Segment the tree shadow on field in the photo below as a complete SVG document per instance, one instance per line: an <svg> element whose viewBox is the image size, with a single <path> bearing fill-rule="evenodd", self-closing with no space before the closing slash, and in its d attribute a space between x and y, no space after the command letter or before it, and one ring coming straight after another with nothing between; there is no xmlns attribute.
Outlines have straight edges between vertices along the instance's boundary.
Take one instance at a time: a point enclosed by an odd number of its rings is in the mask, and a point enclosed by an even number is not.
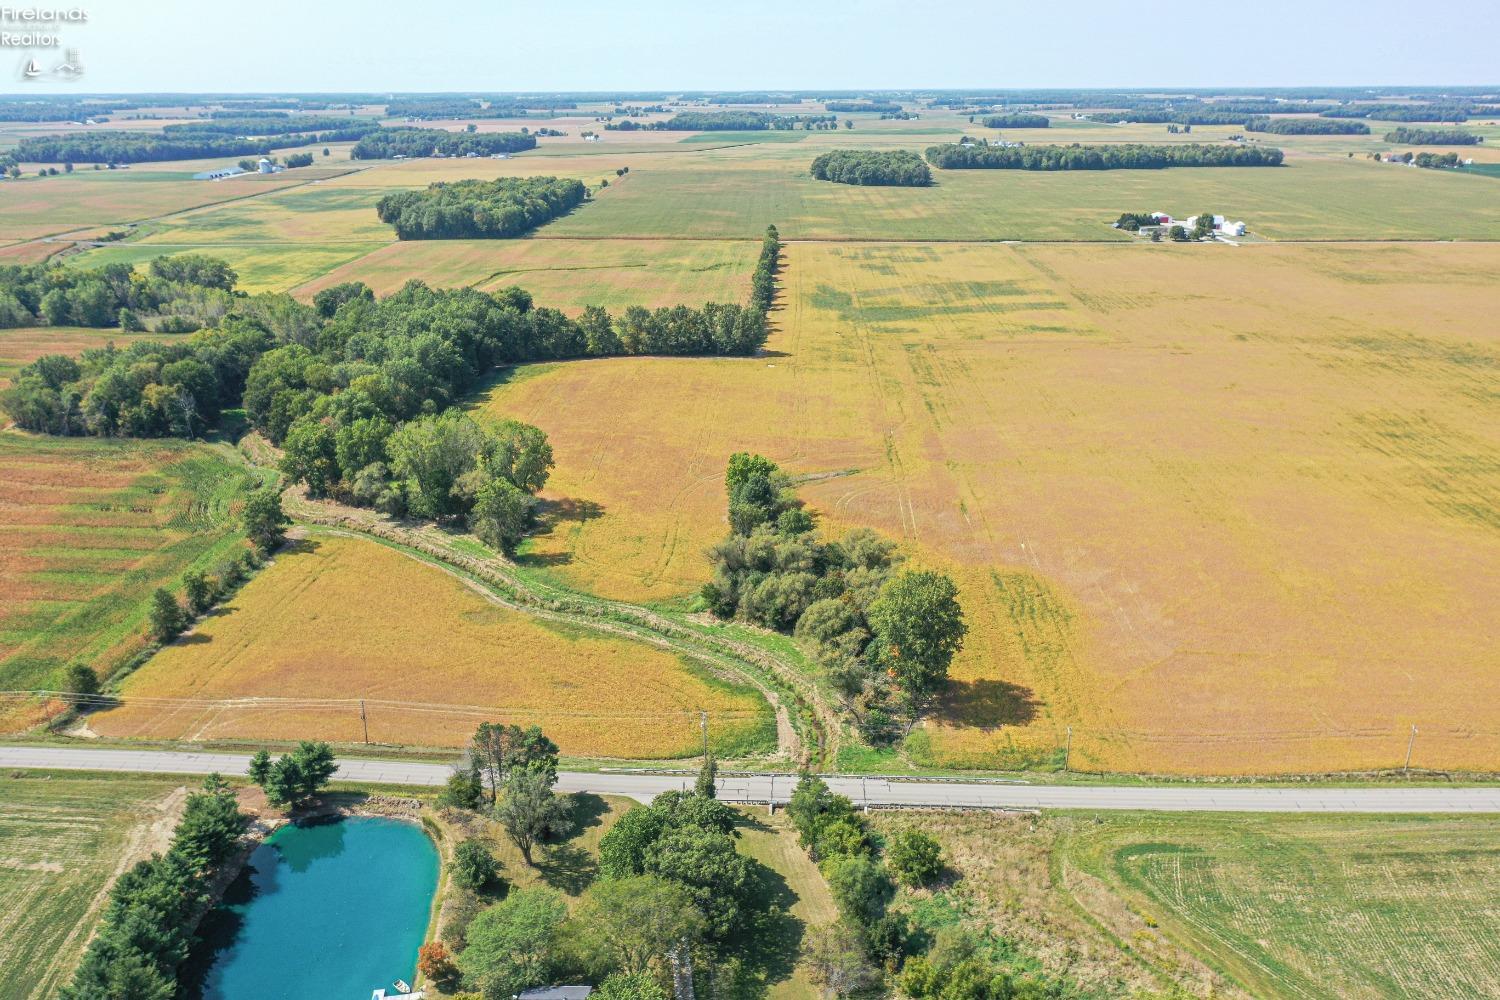
<svg viewBox="0 0 1500 1000"><path fill-rule="evenodd" d="M940 704L940 713L944 720L965 726L983 729L993 729L1008 725L1024 725L1035 720L1040 705L1031 689L1006 681L989 679L970 681L951 680Z"/></svg>
<svg viewBox="0 0 1500 1000"><path fill-rule="evenodd" d="M579 498L559 498L539 501L537 515L537 527L528 537L535 538L550 535L558 531L569 531L571 526L579 526L603 516L604 507L595 501ZM516 554L515 561L519 566L544 567L564 565L572 561L571 553L564 552L545 552L521 551Z"/></svg>
<svg viewBox="0 0 1500 1000"><path fill-rule="evenodd" d="M536 866L537 871L548 885L575 897L591 884L597 873L597 860L588 851L572 842L587 829L600 826L610 811L610 806L602 797L589 793L576 793L571 796L571 827L561 843L544 845L544 851Z"/></svg>
<svg viewBox="0 0 1500 1000"><path fill-rule="evenodd" d="M734 949L742 960L734 992L743 997L765 997L772 986L790 979L794 972L806 929L805 923L790 912L798 897L782 874L755 860L750 860L752 904L746 908L747 925L734 940ZM742 825L755 827L753 822Z"/></svg>

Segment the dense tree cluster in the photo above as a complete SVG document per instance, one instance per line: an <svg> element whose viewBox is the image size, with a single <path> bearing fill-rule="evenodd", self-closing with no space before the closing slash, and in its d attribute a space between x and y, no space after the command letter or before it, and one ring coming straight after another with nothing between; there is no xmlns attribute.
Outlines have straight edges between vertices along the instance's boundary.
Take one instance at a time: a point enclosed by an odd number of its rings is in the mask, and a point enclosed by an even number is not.
<svg viewBox="0 0 1500 1000"><path fill-rule="evenodd" d="M337 765L330 746L326 742L302 741L294 751L273 761L267 751L261 749L251 759L248 773L252 780L261 787L274 806L295 808L301 806L321 793L336 772Z"/></svg>
<svg viewBox="0 0 1500 1000"><path fill-rule="evenodd" d="M567 212L583 202L588 191L580 180L542 175L538 177L504 177L491 181L474 179L434 183L424 191L401 190L383 196L375 205L380 221L392 224L400 240L516 237Z"/></svg>
<svg viewBox="0 0 1500 1000"><path fill-rule="evenodd" d="M1117 228L1132 232L1137 232L1144 226L1154 225L1157 221L1154 214L1145 212L1126 212L1121 214L1115 225Z"/></svg>
<svg viewBox="0 0 1500 1000"><path fill-rule="evenodd" d="M1231 145L1185 144L1177 145L1154 145L1124 143L1101 145L1070 145L996 146L951 144L929 147L926 152L928 162L942 169L965 169L974 168L1040 170L1160 169L1171 167L1212 167L1279 166L1283 160L1283 151L1274 148Z"/></svg>
<svg viewBox="0 0 1500 1000"><path fill-rule="evenodd" d="M382 130L368 123L345 123L335 130L320 132L298 132L276 136L248 138L204 130L197 130L171 135L156 132L104 131L27 137L22 139L14 152L21 161L57 163L133 163L229 156L266 155L276 149L358 139L377 134Z"/></svg>
<svg viewBox="0 0 1500 1000"><path fill-rule="evenodd" d="M889 102L867 101L827 101L824 105L826 111L833 113L857 113L862 112L888 114L896 113L902 111L901 105Z"/></svg>
<svg viewBox="0 0 1500 1000"><path fill-rule="evenodd" d="M451 132L441 129L403 128L386 128L364 135L353 147L350 154L353 159L382 159L403 156L408 158L431 157L465 157L472 153L482 157L500 153L513 153L536 148L536 138L528 133L510 132L483 133Z"/></svg>
<svg viewBox="0 0 1500 1000"><path fill-rule="evenodd" d="M153 260L145 273L136 272L130 264L116 264L93 270L72 269L50 264L0 266L0 328L38 325L102 327L122 326L127 331L142 331L148 324L169 327L172 333L183 323L167 321L180 318L192 329L227 309L237 275L221 261L192 253Z"/></svg>
<svg viewBox="0 0 1500 1000"><path fill-rule="evenodd" d="M1469 105L1452 105L1452 103L1415 103L1415 105L1381 105L1367 106L1361 109L1361 116L1374 121L1452 121L1462 123L1478 110Z"/></svg>
<svg viewBox="0 0 1500 1000"><path fill-rule="evenodd" d="M1424 129L1400 127L1384 135L1385 142L1407 145L1474 145L1483 141L1483 136L1459 129Z"/></svg>
<svg viewBox="0 0 1500 1000"><path fill-rule="evenodd" d="M1459 155L1453 152L1439 154L1426 152L1416 153L1407 151L1400 153L1392 153L1386 158L1388 162L1410 164L1418 167L1432 169L1457 168L1461 163ZM1382 157L1376 152L1372 157L1378 160Z"/></svg>
<svg viewBox="0 0 1500 1000"><path fill-rule="evenodd" d="M790 480L774 463L759 455L739 452L730 458L726 475L730 535L709 551L714 576L700 593L705 606L719 618L737 618L797 636L808 643L867 738L882 742L895 736L894 707L911 723L946 682L948 666L967 632L952 580L937 573L900 571L894 544L867 529L854 530L838 541L823 541L792 491Z"/></svg>
<svg viewBox="0 0 1500 1000"><path fill-rule="evenodd" d="M199 791L189 795L169 851L136 864L116 880L100 918L100 925L70 983L59 992L63 1000L95 1000L106 997L128 1000L168 1000L177 994L177 973L194 943L194 928L213 903L211 886L236 853L247 818L239 810L233 793L218 775L210 775Z"/></svg>
<svg viewBox="0 0 1500 1000"><path fill-rule="evenodd" d="M1040 114L1016 112L986 116L981 122L985 127L1000 129L1023 129L1046 128L1050 127L1050 119L1046 116Z"/></svg>
<svg viewBox="0 0 1500 1000"><path fill-rule="evenodd" d="M883 151L850 149L831 151L820 155L813 160L810 171L813 178L847 184L874 186L927 186L932 182L930 169L920 156L908 150Z"/></svg>
<svg viewBox="0 0 1500 1000"><path fill-rule="evenodd" d="M1370 128L1365 122L1331 118L1305 118L1256 116L1246 121L1244 125L1245 131L1285 135L1334 135L1369 134Z"/></svg>

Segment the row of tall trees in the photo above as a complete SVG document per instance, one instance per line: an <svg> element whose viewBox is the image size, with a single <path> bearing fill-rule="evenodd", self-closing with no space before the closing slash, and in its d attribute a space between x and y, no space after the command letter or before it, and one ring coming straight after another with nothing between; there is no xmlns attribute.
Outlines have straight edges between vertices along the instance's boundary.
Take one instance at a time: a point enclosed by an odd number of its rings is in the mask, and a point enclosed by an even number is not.
<svg viewBox="0 0 1500 1000"><path fill-rule="evenodd" d="M857 113L861 112L887 114L897 113L903 111L901 105L889 102L853 100L854 101L825 101L824 106L826 111L833 113Z"/></svg>
<svg viewBox="0 0 1500 1000"><path fill-rule="evenodd" d="M941 573L900 569L895 544L866 529L856 529L835 542L823 540L791 487L791 479L771 460L747 452L731 456L725 476L731 534L709 551L714 577L701 591L702 602L719 618L744 620L799 637L810 646L865 736L873 742L887 742L898 734L900 717L909 726L945 686L950 662L962 645L967 631L954 582Z"/></svg>
<svg viewBox="0 0 1500 1000"><path fill-rule="evenodd" d="M397 191L383 196L376 204L379 219L393 226L400 240L479 238L512 238L568 212L586 199L588 189L577 179L542 176L538 177L504 177L491 181L475 179L435 183L421 191Z"/></svg>
<svg viewBox="0 0 1500 1000"><path fill-rule="evenodd" d="M813 125L837 125L837 115L783 115L753 111L683 111L666 120L642 124L627 120L605 126L608 130L733 131L788 130Z"/></svg>
<svg viewBox="0 0 1500 1000"><path fill-rule="evenodd" d="M177 975L194 942L197 924L214 902L210 887L237 852L247 817L239 811L233 792L218 775L209 775L200 790L188 796L183 816L175 829L170 850L140 862L120 876L110 892L97 931L71 981L59 994L63 1000L95 1000L106 997L122 1000L168 1000L177 995Z"/></svg>
<svg viewBox="0 0 1500 1000"><path fill-rule="evenodd" d="M1478 110L1471 105L1444 103L1426 104L1373 104L1350 105L1323 112L1325 117L1346 118L1364 118L1377 121L1406 122L1443 122L1464 123Z"/></svg>
<svg viewBox="0 0 1500 1000"><path fill-rule="evenodd" d="M409 158L432 157L465 157L472 153L479 156L488 156L499 153L513 153L536 148L536 138L528 133L516 132L479 133L475 132L452 132L442 129L408 128L384 128L361 137L351 150L351 159L383 159L401 156Z"/></svg>
<svg viewBox="0 0 1500 1000"><path fill-rule="evenodd" d="M1100 145L1036 145L1007 147L951 144L928 147L925 158L934 166L945 169L1089 170L1120 169L1160 169L1172 167L1215 167L1280 166L1284 156L1280 149L1237 145L1182 144L1178 145L1155 145L1124 143Z"/></svg>
<svg viewBox="0 0 1500 1000"><path fill-rule="evenodd" d="M931 182L931 170L918 154L908 150L883 151L867 150L835 150L820 155L811 162L810 173L814 178L845 184L879 186L928 186Z"/></svg>
<svg viewBox="0 0 1500 1000"><path fill-rule="evenodd" d="M1483 136L1460 129L1425 129L1400 127L1384 135L1385 142L1407 145L1475 145L1483 141Z"/></svg>
<svg viewBox="0 0 1500 1000"><path fill-rule="evenodd" d="M1309 135L1370 134L1369 126L1362 121L1332 118L1321 118L1271 117L1259 116L1246 121L1244 127L1247 131L1286 135Z"/></svg>

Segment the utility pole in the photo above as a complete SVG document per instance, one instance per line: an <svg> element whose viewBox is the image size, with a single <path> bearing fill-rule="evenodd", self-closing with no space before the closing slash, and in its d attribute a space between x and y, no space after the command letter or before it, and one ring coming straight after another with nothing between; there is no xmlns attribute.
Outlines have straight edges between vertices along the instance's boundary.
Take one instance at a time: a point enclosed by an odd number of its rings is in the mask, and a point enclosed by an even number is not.
<svg viewBox="0 0 1500 1000"><path fill-rule="evenodd" d="M861 776L862 786L863 810L867 815L869 812L869 806L867 782L867 776Z"/></svg>
<svg viewBox="0 0 1500 1000"><path fill-rule="evenodd" d="M1071 724L1066 729L1066 742L1065 751L1064 772L1068 772L1070 768L1071 743L1072 733Z"/></svg>
<svg viewBox="0 0 1500 1000"><path fill-rule="evenodd" d="M367 717L365 707L365 703L363 699L360 700L360 713L363 731L365 745L369 745Z"/></svg>
<svg viewBox="0 0 1500 1000"><path fill-rule="evenodd" d="M1412 723L1411 727L1405 761L1403 768L1403 772L1409 774L1410 765L1415 737L1418 731L1416 725Z"/></svg>
<svg viewBox="0 0 1500 1000"><path fill-rule="evenodd" d="M708 727L708 713L704 710L700 710L700 723L702 732L703 744L703 752L705 763L706 764L709 754Z"/></svg>
<svg viewBox="0 0 1500 1000"><path fill-rule="evenodd" d="M774 773L770 776L770 794L768 804L768 810L769 814L774 815L775 807L775 776Z"/></svg>

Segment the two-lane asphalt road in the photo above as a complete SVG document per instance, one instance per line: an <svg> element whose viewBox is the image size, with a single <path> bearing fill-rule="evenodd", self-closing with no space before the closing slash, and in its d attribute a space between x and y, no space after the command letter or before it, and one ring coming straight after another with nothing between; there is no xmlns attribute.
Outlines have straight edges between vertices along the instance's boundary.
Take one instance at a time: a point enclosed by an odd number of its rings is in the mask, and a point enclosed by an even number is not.
<svg viewBox="0 0 1500 1000"><path fill-rule="evenodd" d="M1112 810L1363 813L1500 813L1500 787L1285 787L1045 785L1008 782L964 782L825 776L831 790L872 806ZM212 772L240 775L247 773L249 755L139 750L0 746L0 782L4 771L20 768L202 775ZM562 791L620 795L647 801L662 792L691 786L691 778L653 774L562 772L557 787ZM430 786L443 785L451 772L447 765L387 760L340 759L337 778L379 784ZM728 775L720 778L720 795L724 800L785 803L793 789L794 776Z"/></svg>

